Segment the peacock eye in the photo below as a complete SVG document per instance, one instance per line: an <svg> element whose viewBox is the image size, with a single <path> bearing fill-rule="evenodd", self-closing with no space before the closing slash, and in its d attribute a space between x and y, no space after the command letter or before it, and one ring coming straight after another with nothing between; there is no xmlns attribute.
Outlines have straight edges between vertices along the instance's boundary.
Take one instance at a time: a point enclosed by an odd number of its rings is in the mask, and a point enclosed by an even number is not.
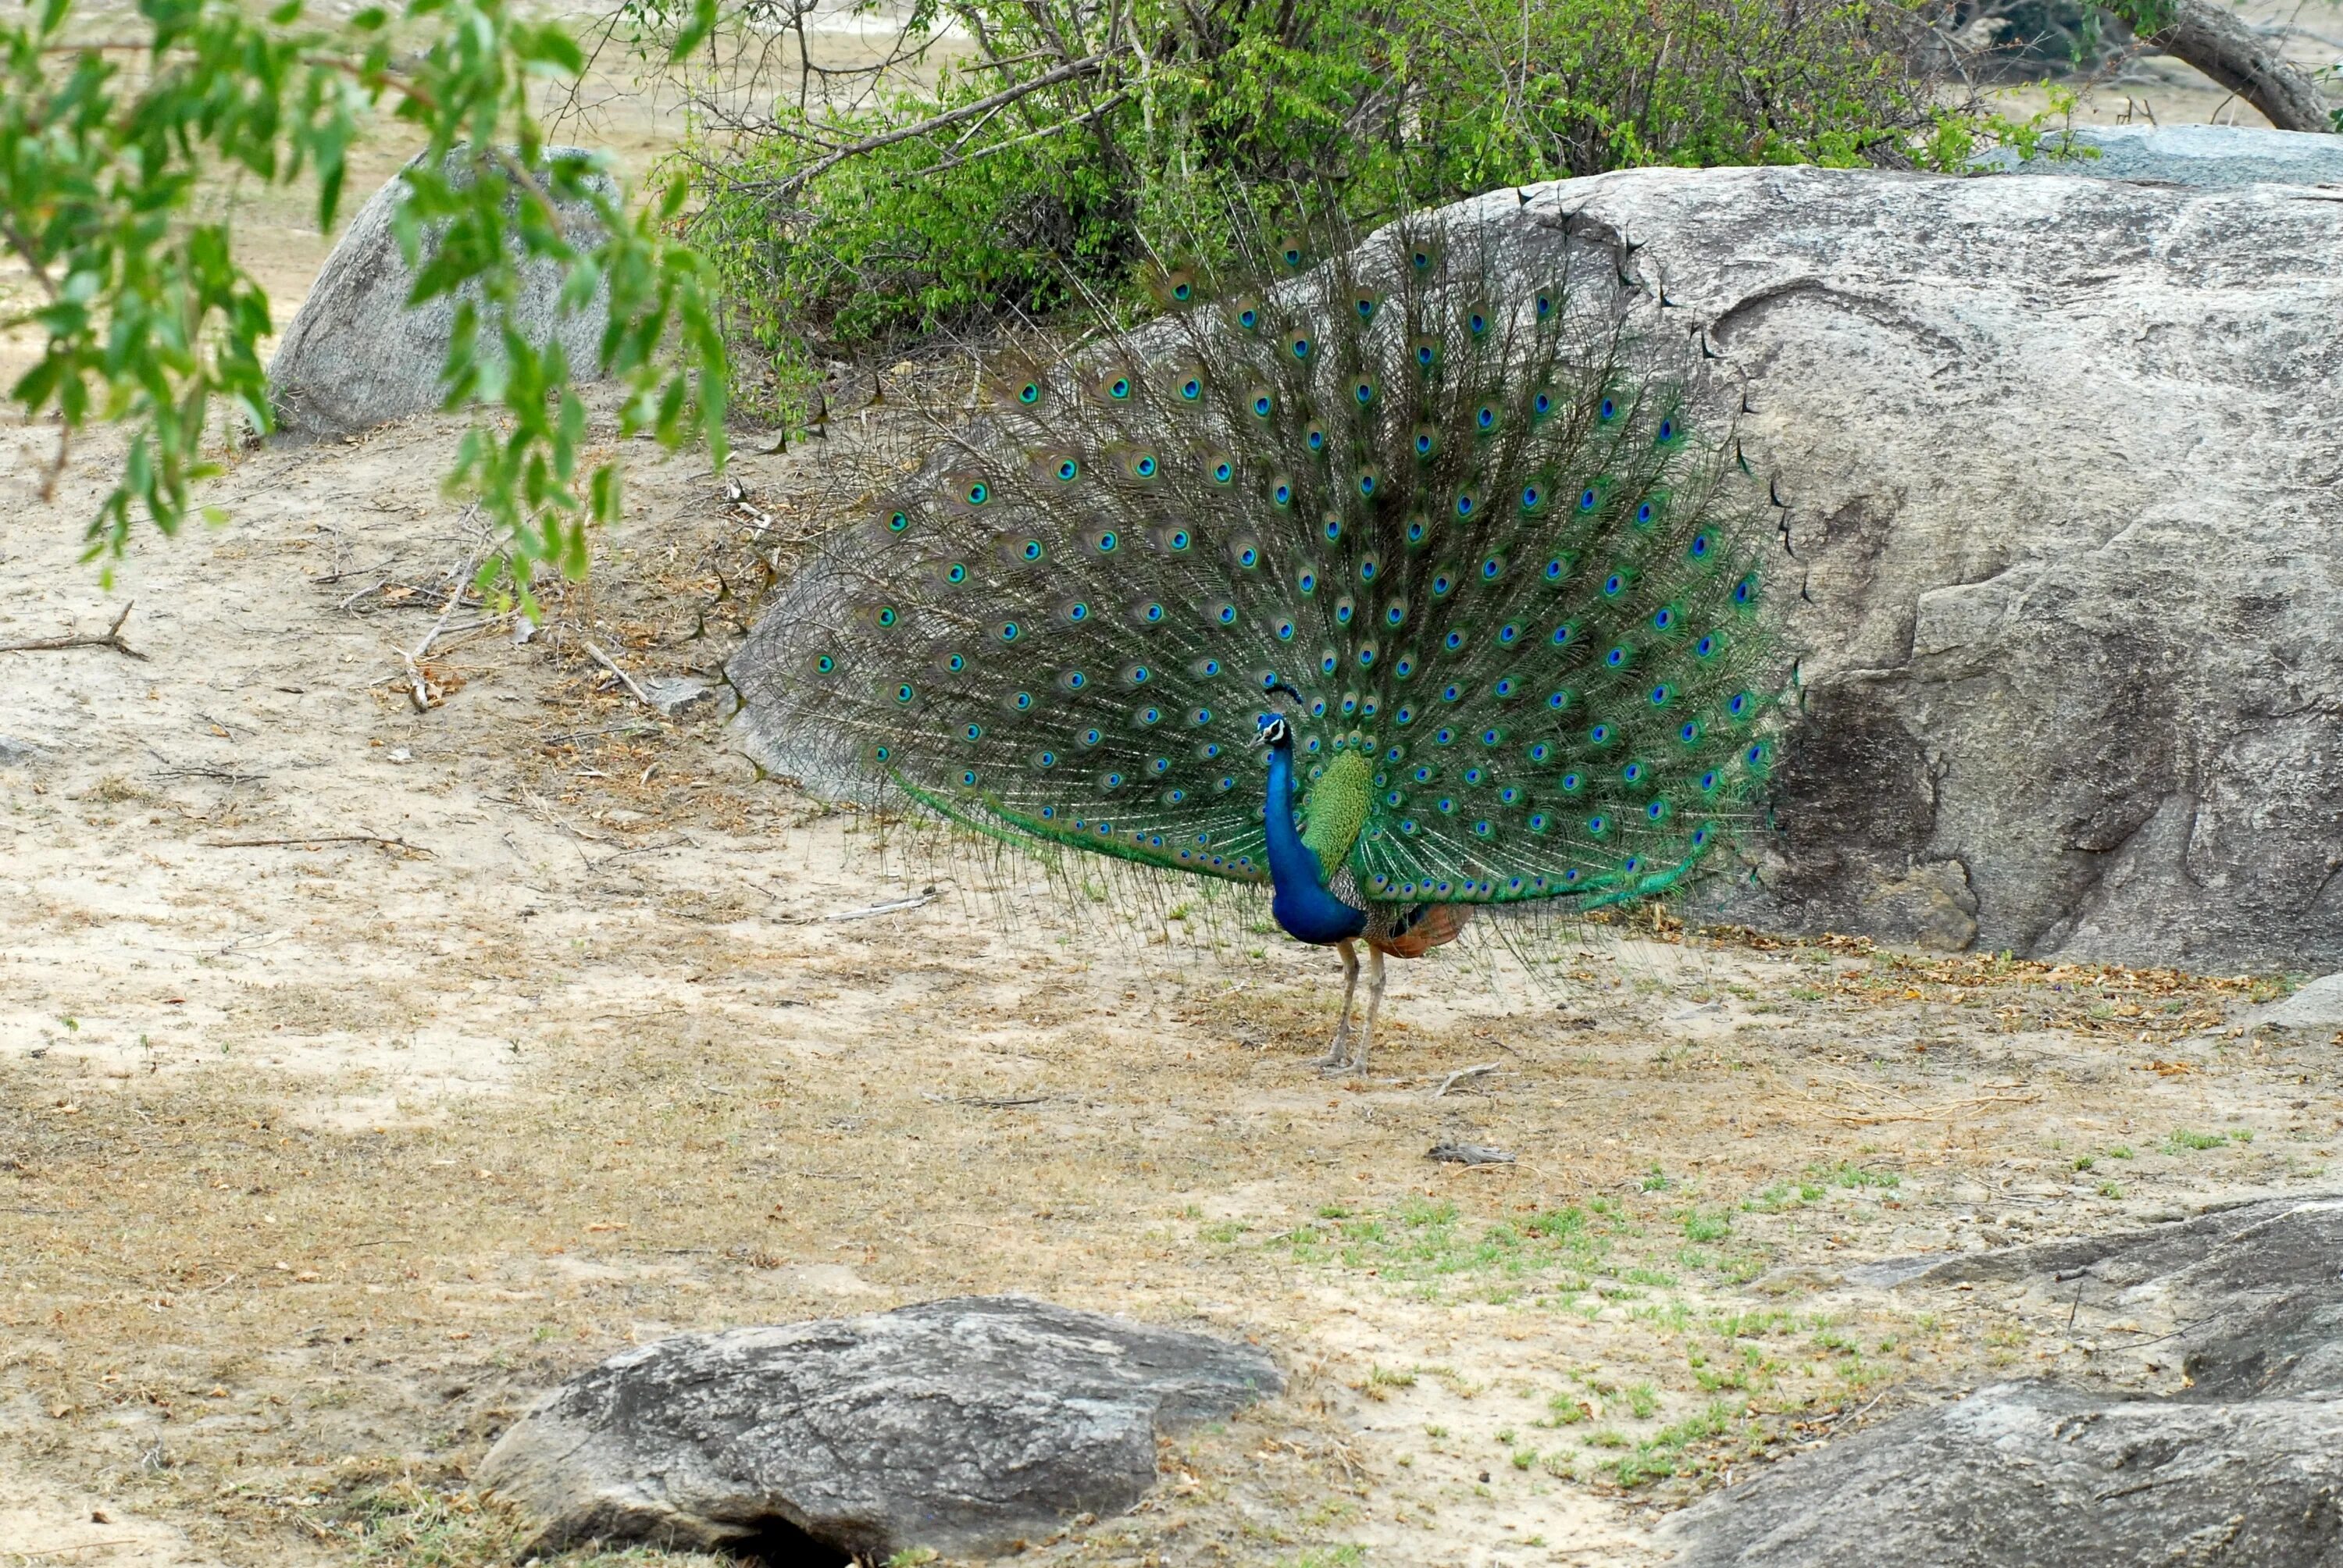
<svg viewBox="0 0 2343 1568"><path fill-rule="evenodd" d="M1252 410L1258 417L1267 417L1272 411L1272 400L1269 395L1260 394L1255 397L1252 402Z"/></svg>
<svg viewBox="0 0 2343 1568"><path fill-rule="evenodd" d="M988 484L977 482L970 485L966 491L966 501L972 507L984 505L990 498L990 493Z"/></svg>
<svg viewBox="0 0 2343 1568"><path fill-rule="evenodd" d="M816 668L820 673L827 674L834 671L836 668L836 661L832 656L822 654L817 658Z"/></svg>
<svg viewBox="0 0 2343 1568"><path fill-rule="evenodd" d="M900 534L908 529L911 519L907 513L899 510L891 513L887 523L890 531Z"/></svg>
<svg viewBox="0 0 2343 1568"><path fill-rule="evenodd" d="M1128 377L1118 377L1111 382L1108 388L1109 396L1117 400L1126 400L1131 396L1131 385Z"/></svg>
<svg viewBox="0 0 2343 1568"><path fill-rule="evenodd" d="M1041 389L1037 382L1029 380L1021 385L1017 391L1017 398L1022 404L1030 406L1038 402L1041 395Z"/></svg>
<svg viewBox="0 0 2343 1568"><path fill-rule="evenodd" d="M1200 380L1194 377L1191 377L1184 380L1180 389L1182 399L1192 401L1197 400L1201 396L1202 387Z"/></svg>
<svg viewBox="0 0 2343 1568"><path fill-rule="evenodd" d="M1233 469L1232 465L1226 462L1220 462L1215 465L1212 474L1216 482L1225 484L1232 481L1233 475Z"/></svg>
<svg viewBox="0 0 2343 1568"><path fill-rule="evenodd" d="M1608 397L1601 401L1598 411L1599 419L1606 422L1615 417L1617 411L1615 401Z"/></svg>
<svg viewBox="0 0 2343 1568"><path fill-rule="evenodd" d="M1119 542L1118 536L1111 529L1101 532L1096 541L1095 548L1101 554L1111 553L1116 548Z"/></svg>

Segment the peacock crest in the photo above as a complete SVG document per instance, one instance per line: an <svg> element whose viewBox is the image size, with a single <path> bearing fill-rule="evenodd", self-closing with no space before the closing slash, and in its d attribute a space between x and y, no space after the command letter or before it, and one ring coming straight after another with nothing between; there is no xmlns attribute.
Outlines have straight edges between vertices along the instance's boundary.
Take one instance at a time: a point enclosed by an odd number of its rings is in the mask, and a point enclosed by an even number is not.
<svg viewBox="0 0 2343 1568"><path fill-rule="evenodd" d="M1756 558L1763 503L1728 427L1702 427L1689 342L1642 329L1644 296L1574 246L1531 276L1475 227L1423 218L1322 262L1282 246L1286 275L1253 290L1208 289L1184 273L1161 282L1161 315L1061 360L993 366L985 411L827 548L823 597L797 603L787 664L757 695L759 724L810 779L890 781L939 813L981 830L1243 883L1271 880L1260 728L1279 715L1303 835L1326 886L1363 907L1567 901L1583 908L1665 891L1694 870L1747 815L1767 769L1774 664Z"/></svg>

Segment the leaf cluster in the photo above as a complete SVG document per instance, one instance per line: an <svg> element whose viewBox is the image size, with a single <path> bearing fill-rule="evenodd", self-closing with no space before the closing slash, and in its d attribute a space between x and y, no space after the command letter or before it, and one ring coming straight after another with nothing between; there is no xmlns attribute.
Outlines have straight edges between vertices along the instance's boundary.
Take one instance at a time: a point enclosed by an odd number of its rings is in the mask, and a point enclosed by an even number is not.
<svg viewBox="0 0 2343 1568"><path fill-rule="evenodd" d="M74 0L49 0L0 29L0 241L30 273L35 298L0 325L41 332L46 351L7 393L29 418L55 417L61 436L45 487L53 494L74 434L95 419L130 430L121 473L87 527L89 557L121 554L139 512L172 534L193 510L192 487L219 467L212 418L220 406L256 436L275 425L259 346L275 328L266 295L236 258L228 221L202 216L205 185L237 173L269 186L315 183L317 222L329 230L341 204L347 154L369 114L383 106L421 133L427 150L406 168L394 228L416 276L408 304L455 298L458 330L443 373L447 407L484 404L502 417L475 422L449 482L478 499L502 542L483 579L509 570L523 600L537 561L583 570L586 523L616 516L620 494L614 463L578 474L585 414L561 347L534 343L508 314L529 268L559 268L565 310L608 307L598 369L626 383L620 424L673 445L703 435L721 457L726 364L706 266L671 234L689 191L677 180L649 208L631 214L608 173L585 154L548 150L529 101L531 83L576 77L585 61L560 24L530 20L499 0L411 0L400 15L368 6L344 21L312 21L297 0L256 15L226 0L137 0L135 43L77 41ZM673 45L691 49L716 19L708 0L676 19Z"/></svg>
<svg viewBox="0 0 2343 1568"><path fill-rule="evenodd" d="M1916 24L1905 0L1555 0L1508 9L1472 0L1338 0L1274 6L1227 0L944 0L919 8L890 60L852 84L807 52L726 75L733 93L703 92L691 165L703 201L693 231L726 286L736 337L773 356L876 347L963 323L1050 311L1078 293L1124 286L1166 234L1205 251L1232 241L1229 214L1274 213L1296 185L1331 193L1349 220L1364 221L1501 186L1637 166L1791 163L1908 165L1926 157L1939 113L1895 45ZM739 109L743 77L763 92L751 113Z"/></svg>

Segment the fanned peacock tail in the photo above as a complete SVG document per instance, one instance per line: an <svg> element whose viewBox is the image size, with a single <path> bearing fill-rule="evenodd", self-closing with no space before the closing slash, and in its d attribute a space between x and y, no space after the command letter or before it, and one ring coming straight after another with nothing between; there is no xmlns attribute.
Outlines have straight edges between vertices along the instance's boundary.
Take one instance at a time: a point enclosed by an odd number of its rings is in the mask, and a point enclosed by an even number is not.
<svg viewBox="0 0 2343 1568"><path fill-rule="evenodd" d="M1256 294L1190 304L1195 286L1175 276L1165 317L1058 364L1010 370L986 418L956 434L875 517L830 541L827 598L808 606L762 724L820 776L890 779L928 807L970 826L1205 876L1265 881L1262 763L1247 744L1272 707L1291 719L1309 839L1328 873L1372 901L1493 903L1565 898L1584 906L1662 891L1685 877L1748 812L1770 745L1759 724L1773 689L1755 551L1761 501L1727 430L1695 430L1683 352L1631 330L1639 295L1613 276L1504 278L1470 232L1415 220L1332 262L1287 254L1295 273Z"/></svg>

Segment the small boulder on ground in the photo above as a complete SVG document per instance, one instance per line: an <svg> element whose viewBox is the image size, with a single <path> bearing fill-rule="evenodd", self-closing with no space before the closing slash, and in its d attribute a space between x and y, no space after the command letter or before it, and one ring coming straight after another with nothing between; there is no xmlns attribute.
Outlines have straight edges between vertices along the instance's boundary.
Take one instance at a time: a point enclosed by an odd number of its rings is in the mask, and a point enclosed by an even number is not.
<svg viewBox="0 0 2343 1568"><path fill-rule="evenodd" d="M343 437L440 407L443 397L440 375L453 335L457 301L446 296L412 309L407 304L417 276L403 256L391 223L407 187L395 176L357 210L287 327L269 367L270 396L281 434L298 438ZM558 308L564 273L550 264L527 266L508 318L527 338L541 344L558 336L576 380L591 380L598 372L600 339L607 319L607 293L566 316ZM596 231L597 216L589 205L566 202L558 208L572 237ZM547 147L548 160L586 156L579 148ZM616 196L616 184L598 177L603 194Z"/></svg>
<svg viewBox="0 0 2343 1568"><path fill-rule="evenodd" d="M2237 126L2077 126L2067 132L2050 132L2035 158L2021 159L2013 146L1997 146L1976 162L1979 169L2019 174L2076 176L2212 188L2235 188L2262 183L2306 185L2343 184L2343 137Z"/></svg>
<svg viewBox="0 0 2343 1568"><path fill-rule="evenodd" d="M1962 1282L2032 1283L2071 1302L2077 1334L2099 1334L2106 1377L2002 1383L1882 1422L1703 1501L1664 1527L1678 1568L2033 1568L2052 1563L2123 1568L2173 1564L2328 1568L2343 1562L2343 1196L2245 1203L2142 1232L2062 1241L1892 1271L1898 1288ZM2142 1351L2165 1373L2161 1393L2126 1385ZM2147 1316L2179 1326L2154 1336L2128 1326Z"/></svg>
<svg viewBox="0 0 2343 1568"><path fill-rule="evenodd" d="M960 1555L1001 1552L1052 1533L1069 1514L1122 1512L1155 1483L1157 1434L1228 1414L1282 1388L1274 1362L1251 1346L1012 1296L940 1300L873 1316L673 1337L611 1358L548 1394L494 1445L479 1471L481 1483L526 1510L539 1525L529 1550L548 1553L594 1539L699 1549L728 1548L804 1562L876 1560L919 1547Z"/></svg>

